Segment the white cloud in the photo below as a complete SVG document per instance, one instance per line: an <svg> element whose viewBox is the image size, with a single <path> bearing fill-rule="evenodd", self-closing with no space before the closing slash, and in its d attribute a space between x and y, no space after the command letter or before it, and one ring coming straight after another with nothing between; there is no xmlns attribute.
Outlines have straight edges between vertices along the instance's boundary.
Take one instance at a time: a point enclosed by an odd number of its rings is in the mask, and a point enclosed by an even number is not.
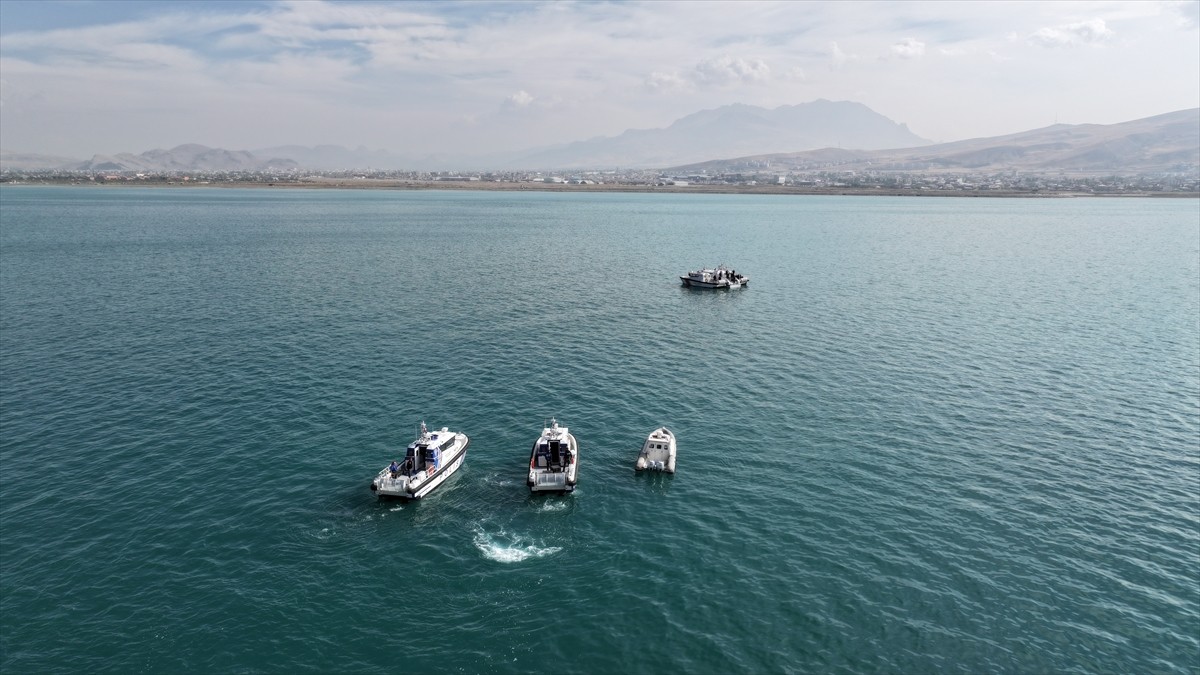
<svg viewBox="0 0 1200 675"><path fill-rule="evenodd" d="M689 91L693 88L690 82L677 73L673 72L669 72L654 71L646 78L645 83L646 87L656 92L669 93L674 92Z"/></svg>
<svg viewBox="0 0 1200 675"><path fill-rule="evenodd" d="M856 55L847 54L840 48L837 42L829 42L830 66L833 69L839 69L849 61L857 59Z"/></svg>
<svg viewBox="0 0 1200 675"><path fill-rule="evenodd" d="M1029 36L1029 43L1047 47L1072 46L1103 43L1114 35L1113 31L1107 27L1103 19L1097 18L1086 21L1053 27L1044 27Z"/></svg>
<svg viewBox="0 0 1200 675"><path fill-rule="evenodd" d="M261 87L268 91L272 89L284 89L289 91L336 92L343 93L353 87L353 79L362 69L347 59L318 54L308 55L285 52L267 60L234 61L213 66L214 76L236 86Z"/></svg>
<svg viewBox="0 0 1200 675"><path fill-rule="evenodd" d="M240 18L232 16L170 14L150 19L37 32L29 31L11 33L3 36L3 49L9 52L67 55L81 55L104 54L114 47L131 43L150 43L186 39L233 27L241 23Z"/></svg>
<svg viewBox="0 0 1200 675"><path fill-rule="evenodd" d="M1181 2L1174 3L1173 7L1178 13L1177 25L1185 29L1194 30L1200 27L1200 3L1195 0L1185 0Z"/></svg>
<svg viewBox="0 0 1200 675"><path fill-rule="evenodd" d="M205 65L205 61L190 50L170 45L163 44L134 42L113 45L107 53L113 60L136 68L167 68L185 71L201 71Z"/></svg>
<svg viewBox="0 0 1200 675"><path fill-rule="evenodd" d="M651 91L664 94L677 93L689 93L702 89L728 87L739 85L765 83L771 79L771 69L763 59L734 57L725 54L703 60L684 72L674 71L654 71L644 79L644 85ZM795 67L787 76L794 77L797 70L802 80L804 71Z"/></svg>
<svg viewBox="0 0 1200 675"><path fill-rule="evenodd" d="M503 105L507 108L526 108L534 102L534 97L524 90L520 90L506 97Z"/></svg>
<svg viewBox="0 0 1200 675"><path fill-rule="evenodd" d="M730 84L763 82L770 78L770 68L762 59L751 59L735 58L728 55L721 56L704 60L695 66L694 75L696 82L700 84L728 85Z"/></svg>
<svg viewBox="0 0 1200 675"><path fill-rule="evenodd" d="M903 59L909 59L921 57L924 53L926 45L922 42L910 37L905 39L898 43L894 44L891 48L892 53L896 56Z"/></svg>

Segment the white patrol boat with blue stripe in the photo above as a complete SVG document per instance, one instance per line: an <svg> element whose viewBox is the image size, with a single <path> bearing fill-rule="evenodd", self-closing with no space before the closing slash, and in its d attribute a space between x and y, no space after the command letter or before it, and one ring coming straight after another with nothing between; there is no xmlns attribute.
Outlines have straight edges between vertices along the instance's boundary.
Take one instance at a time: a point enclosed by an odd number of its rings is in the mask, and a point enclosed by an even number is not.
<svg viewBox="0 0 1200 675"><path fill-rule="evenodd" d="M578 455L578 448L576 440L566 427L559 426L556 420L552 418L532 447L527 480L527 484L532 492L553 491L565 493L574 491L577 483Z"/></svg>
<svg viewBox="0 0 1200 675"><path fill-rule="evenodd" d="M469 439L467 435L450 431L445 427L430 433L422 420L417 439L407 446L406 455L402 461L393 460L390 466L384 468L371 483L370 489L378 496L389 496L407 499L418 499L425 496L447 480L464 462Z"/></svg>

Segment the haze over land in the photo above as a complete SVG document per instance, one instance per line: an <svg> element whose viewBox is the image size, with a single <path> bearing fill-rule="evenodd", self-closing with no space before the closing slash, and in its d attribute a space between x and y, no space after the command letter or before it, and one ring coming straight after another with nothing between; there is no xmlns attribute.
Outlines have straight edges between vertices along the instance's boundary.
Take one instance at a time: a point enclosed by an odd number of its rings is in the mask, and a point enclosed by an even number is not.
<svg viewBox="0 0 1200 675"><path fill-rule="evenodd" d="M82 171L254 170L300 168L315 170L398 169L443 170L456 168L483 169L657 168L677 163L790 149L799 150L841 145L866 150L929 144L902 126L857 103L821 101L769 110L749 105L733 105L691 114L662 129L628 130L615 137L600 137L554 147L479 155L413 157L362 148L284 146L247 151L232 151L188 144L169 150L154 150L137 154L97 155L86 161L34 156L0 156L0 168L19 169L47 168Z"/></svg>
<svg viewBox="0 0 1200 675"><path fill-rule="evenodd" d="M599 162L621 142L620 156L648 164L682 164L724 157L803 150L783 135L777 147L753 146L685 157L672 146L650 147L636 130L667 129L693 114L737 104L768 111L822 99L857 102L920 138L937 143L1009 135L1056 124L1115 124L1200 106L1200 2L869 3L759 2L504 3L234 2L208 3L3 1L0 5L0 148L7 156L36 154L79 160L188 145L250 152L260 161L288 157L279 148L319 148L326 157L343 149L451 165L458 158L510 159L529 150L525 162L552 163L564 145ZM879 149L877 145L839 138L842 149Z"/></svg>
<svg viewBox="0 0 1200 675"><path fill-rule="evenodd" d="M616 137L594 139L544 150L489 157L461 158L457 161L473 170L523 169L665 168L674 173L717 174L771 169L781 173L831 169L867 171L939 171L1144 174L1167 173L1194 175L1200 173L1200 108L1112 125L1059 125L1001 137L931 145L858 103L820 101L771 111L750 106L730 106L689 115L664 129L628 131ZM270 148L253 152L218 149L188 143L172 149L102 156L83 161L33 155L0 155L0 170L167 173L192 171L263 172L365 170L445 170L436 159L401 158L385 152L327 146L314 148L297 146ZM754 147L769 149L788 146L807 148L803 151L736 156L739 150ZM690 156L720 158L674 167L670 160ZM830 147L830 139L844 140L855 149ZM916 142L917 147L895 147Z"/></svg>

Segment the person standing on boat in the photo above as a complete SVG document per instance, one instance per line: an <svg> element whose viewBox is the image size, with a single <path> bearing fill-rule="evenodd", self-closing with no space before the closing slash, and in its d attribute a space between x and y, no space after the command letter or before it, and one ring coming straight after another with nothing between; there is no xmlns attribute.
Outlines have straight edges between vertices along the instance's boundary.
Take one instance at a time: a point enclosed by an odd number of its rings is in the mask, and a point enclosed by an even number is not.
<svg viewBox="0 0 1200 675"><path fill-rule="evenodd" d="M393 479L395 479L399 473L400 467L397 461L393 460L389 466L389 470Z"/></svg>

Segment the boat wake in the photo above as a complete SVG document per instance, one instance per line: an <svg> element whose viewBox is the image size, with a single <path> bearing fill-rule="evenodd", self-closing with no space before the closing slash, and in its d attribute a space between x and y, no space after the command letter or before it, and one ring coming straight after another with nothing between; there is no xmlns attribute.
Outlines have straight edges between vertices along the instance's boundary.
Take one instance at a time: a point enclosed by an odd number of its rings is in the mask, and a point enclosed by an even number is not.
<svg viewBox="0 0 1200 675"><path fill-rule="evenodd" d="M562 551L561 547L549 547L539 546L523 537L510 535L502 530L496 535L491 535L477 527L474 540L474 544L485 557L496 562L507 563L519 562L532 558L544 557Z"/></svg>
<svg viewBox="0 0 1200 675"><path fill-rule="evenodd" d="M518 481L508 478L500 477L500 474L494 474L485 478L485 480L488 484L501 487L510 487L518 484Z"/></svg>

